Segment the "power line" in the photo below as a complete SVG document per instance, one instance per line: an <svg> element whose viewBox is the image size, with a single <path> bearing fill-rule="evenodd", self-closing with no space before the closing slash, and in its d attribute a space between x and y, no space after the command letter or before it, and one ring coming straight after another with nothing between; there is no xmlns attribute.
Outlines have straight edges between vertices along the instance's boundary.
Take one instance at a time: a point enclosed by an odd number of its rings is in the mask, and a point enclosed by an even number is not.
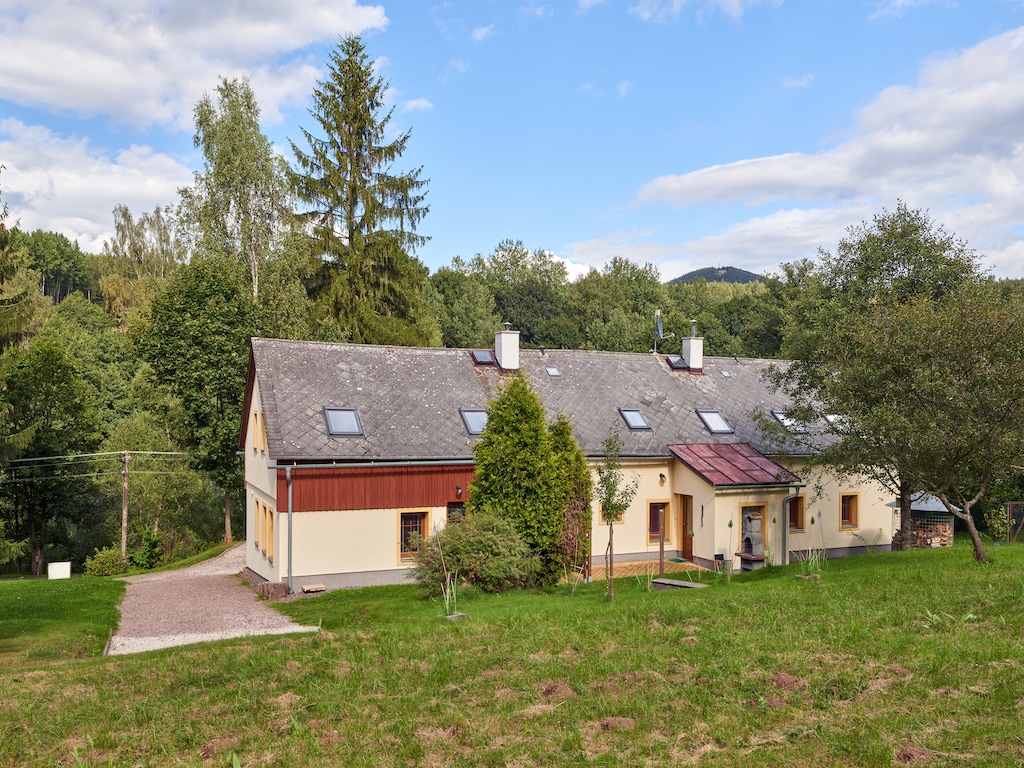
<svg viewBox="0 0 1024 768"><path fill-rule="evenodd" d="M120 458L126 451L118 451L114 452L105 452L81 454L75 454L26 458L22 458L10 460L9 464L16 464L45 461L64 460L74 460L83 458L115 456ZM132 451L130 450L126 452L133 456L189 456L186 452L159 451Z"/></svg>
<svg viewBox="0 0 1024 768"><path fill-rule="evenodd" d="M109 471L74 474L65 474L34 477L13 477L0 479L0 484L21 483L28 483L46 480L63 480L87 477L96 478L103 476L115 475L119 476L123 473L119 471ZM193 470L170 470L166 471L148 470L131 470L130 475L150 475L203 474Z"/></svg>

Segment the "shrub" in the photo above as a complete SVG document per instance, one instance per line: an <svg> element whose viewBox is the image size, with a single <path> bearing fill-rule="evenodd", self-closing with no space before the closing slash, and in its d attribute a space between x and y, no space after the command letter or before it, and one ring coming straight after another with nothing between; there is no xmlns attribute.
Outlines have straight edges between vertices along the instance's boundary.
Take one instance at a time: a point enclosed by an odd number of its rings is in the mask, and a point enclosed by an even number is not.
<svg viewBox="0 0 1024 768"><path fill-rule="evenodd" d="M988 532L993 541L1003 541L1007 539L1009 532L1009 524L1007 511L1005 507L1001 505L994 505L985 510L984 517Z"/></svg>
<svg viewBox="0 0 1024 768"><path fill-rule="evenodd" d="M143 536L141 548L132 551L129 556L132 564L137 567L147 570L155 568L160 564L163 554L163 546L161 538L154 532L147 530Z"/></svg>
<svg viewBox="0 0 1024 768"><path fill-rule="evenodd" d="M119 548L109 547L102 550L96 550L94 555L86 559L85 566L85 575L90 576L108 576L120 574L127 572L129 567L128 560L121 553Z"/></svg>
<svg viewBox="0 0 1024 768"><path fill-rule="evenodd" d="M540 566L538 557L531 555L529 548L512 523L486 513L476 513L457 523L452 523L423 542L413 576L427 597L440 597L448 575L492 593L534 584L539 573Z"/></svg>

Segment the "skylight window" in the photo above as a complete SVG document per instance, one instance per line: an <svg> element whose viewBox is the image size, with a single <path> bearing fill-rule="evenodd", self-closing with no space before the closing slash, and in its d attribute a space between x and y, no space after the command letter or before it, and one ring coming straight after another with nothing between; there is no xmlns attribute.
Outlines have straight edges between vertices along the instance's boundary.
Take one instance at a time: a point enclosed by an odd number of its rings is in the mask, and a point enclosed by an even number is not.
<svg viewBox="0 0 1024 768"><path fill-rule="evenodd" d="M484 430L487 423L487 414L485 409L460 408L459 411L467 431L471 435L480 435Z"/></svg>
<svg viewBox="0 0 1024 768"><path fill-rule="evenodd" d="M771 415L790 432L797 433L805 433L807 430L804 424L789 417L782 411L771 410Z"/></svg>
<svg viewBox="0 0 1024 768"><path fill-rule="evenodd" d="M653 430L639 409L633 409L619 408L620 414L631 431L650 431Z"/></svg>
<svg viewBox="0 0 1024 768"><path fill-rule="evenodd" d="M722 369L724 370L721 370L721 374L723 378L730 379L732 378L732 373L727 370Z"/></svg>
<svg viewBox="0 0 1024 768"><path fill-rule="evenodd" d="M832 427L837 430L846 428L849 422L847 417L837 414L825 414L824 417L825 421Z"/></svg>
<svg viewBox="0 0 1024 768"><path fill-rule="evenodd" d="M734 430L719 410L705 409L697 409L696 412L703 422L707 430L712 434L732 434Z"/></svg>
<svg viewBox="0 0 1024 768"><path fill-rule="evenodd" d="M328 435L334 437L363 437L363 431L356 407L325 407L323 411L326 422Z"/></svg>
<svg viewBox="0 0 1024 768"><path fill-rule="evenodd" d="M545 369L548 375L553 378L557 378L561 376L561 375L557 367L553 366L546 366Z"/></svg>
<svg viewBox="0 0 1024 768"><path fill-rule="evenodd" d="M493 354L490 350L482 349L475 350L472 350L471 353L474 363L478 365L495 365L495 360Z"/></svg>
<svg viewBox="0 0 1024 768"><path fill-rule="evenodd" d="M688 365L681 355L668 355L665 359L668 364L672 369L679 370L690 370Z"/></svg>

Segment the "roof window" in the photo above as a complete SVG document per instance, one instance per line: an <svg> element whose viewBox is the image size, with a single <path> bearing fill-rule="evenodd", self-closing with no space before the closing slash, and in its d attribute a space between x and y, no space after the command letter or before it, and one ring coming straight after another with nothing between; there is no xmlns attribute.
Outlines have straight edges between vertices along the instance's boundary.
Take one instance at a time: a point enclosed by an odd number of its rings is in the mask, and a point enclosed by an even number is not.
<svg viewBox="0 0 1024 768"><path fill-rule="evenodd" d="M639 409L618 408L620 414L631 431L652 431L651 427Z"/></svg>
<svg viewBox="0 0 1024 768"><path fill-rule="evenodd" d="M721 370L721 374L723 378L730 379L732 378L732 373L727 370L722 369L724 370Z"/></svg>
<svg viewBox="0 0 1024 768"><path fill-rule="evenodd" d="M352 407L325 407L323 411L326 423L328 435L334 437L363 437L363 431L357 409Z"/></svg>
<svg viewBox="0 0 1024 768"><path fill-rule="evenodd" d="M473 360L476 365L495 365L495 359L491 350L481 349L471 350L471 355Z"/></svg>
<svg viewBox="0 0 1024 768"><path fill-rule="evenodd" d="M784 411L771 410L771 415L790 432L797 433L806 433L807 429L805 425L786 415Z"/></svg>
<svg viewBox="0 0 1024 768"><path fill-rule="evenodd" d="M459 411L467 432L471 435L480 435L484 430L487 423L487 414L486 410L477 408L460 408Z"/></svg>
<svg viewBox="0 0 1024 768"><path fill-rule="evenodd" d="M548 375L553 378L559 378L561 375L557 367L553 366L545 366L545 369Z"/></svg>
<svg viewBox="0 0 1024 768"><path fill-rule="evenodd" d="M708 431L712 434L732 434L734 430L718 409L697 409L696 412L701 419Z"/></svg>
<svg viewBox="0 0 1024 768"><path fill-rule="evenodd" d="M681 355L668 355L665 359L670 367L675 370L690 370L688 365Z"/></svg>

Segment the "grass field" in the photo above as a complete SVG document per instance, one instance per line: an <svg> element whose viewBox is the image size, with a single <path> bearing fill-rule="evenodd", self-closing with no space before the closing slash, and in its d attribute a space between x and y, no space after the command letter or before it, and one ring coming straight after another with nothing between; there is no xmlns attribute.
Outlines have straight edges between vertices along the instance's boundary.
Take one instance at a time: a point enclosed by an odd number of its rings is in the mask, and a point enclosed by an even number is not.
<svg viewBox="0 0 1024 768"><path fill-rule="evenodd" d="M469 617L457 622L444 621L439 604L418 600L413 586L333 592L279 606L300 622L324 624L319 635L245 639L116 658L98 658L122 584L99 578L64 582L0 582L0 765L423 766L657 766L1024 765L1024 546L993 548L994 564L974 565L969 545L950 549L830 560L817 581L797 579L798 567L772 568L705 589L650 593L641 579L619 580L614 605L604 601L603 584L583 585L571 598L562 591L474 597L458 605ZM54 638L65 623L67 653Z"/></svg>

